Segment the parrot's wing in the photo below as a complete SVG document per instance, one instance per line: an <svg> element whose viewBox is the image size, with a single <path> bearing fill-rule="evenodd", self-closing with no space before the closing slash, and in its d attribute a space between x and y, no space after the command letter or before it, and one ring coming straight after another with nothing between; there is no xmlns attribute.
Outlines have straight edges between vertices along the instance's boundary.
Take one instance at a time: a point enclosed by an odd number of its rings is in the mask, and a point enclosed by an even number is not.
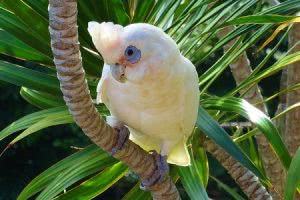
<svg viewBox="0 0 300 200"><path fill-rule="evenodd" d="M107 103L108 99L107 98L106 92L108 83L108 79L110 75L110 69L109 65L105 64L104 64L102 72L102 75L100 80L97 86L97 95L96 102L97 104L102 103Z"/></svg>
<svg viewBox="0 0 300 200"><path fill-rule="evenodd" d="M184 135L180 142L175 145L172 149L168 157L168 162L179 165L184 166L190 165L190 156L186 144L188 136L192 133L197 117L198 108L199 102L199 96L198 77L197 72L194 66L188 59L184 58L183 62L185 67L180 68L186 71L181 73L184 74L184 82L185 88L181 97L184 97L183 102L184 102L182 107L181 105L182 113L185 113L178 117L183 117L179 121L177 125L184 127L183 130Z"/></svg>

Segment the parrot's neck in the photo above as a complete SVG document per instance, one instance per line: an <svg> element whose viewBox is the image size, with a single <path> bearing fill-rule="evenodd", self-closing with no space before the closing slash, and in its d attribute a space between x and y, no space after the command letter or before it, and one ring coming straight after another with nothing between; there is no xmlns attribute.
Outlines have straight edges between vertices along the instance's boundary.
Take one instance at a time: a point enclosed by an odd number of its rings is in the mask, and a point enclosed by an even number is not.
<svg viewBox="0 0 300 200"><path fill-rule="evenodd" d="M185 69L180 63L176 63L178 64L173 65L167 70L161 70L160 73L155 73L156 76L149 76L139 83L130 83L126 84L126 92L130 93L129 97L132 97L131 101L136 102L136 105L140 105L142 107L153 108L157 107L162 108L162 106L166 108L175 105L175 101L177 101L180 96L183 84L183 80Z"/></svg>

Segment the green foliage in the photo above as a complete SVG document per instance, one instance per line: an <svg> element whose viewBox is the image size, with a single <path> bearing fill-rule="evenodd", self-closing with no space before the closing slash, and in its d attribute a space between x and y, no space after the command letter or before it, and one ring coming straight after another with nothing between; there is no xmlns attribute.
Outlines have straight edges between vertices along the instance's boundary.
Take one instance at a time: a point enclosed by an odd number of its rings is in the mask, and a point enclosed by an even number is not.
<svg viewBox="0 0 300 200"><path fill-rule="evenodd" d="M284 54L274 63L270 62L274 54L286 38L288 29L274 40L270 55L259 54L249 48L254 46L259 47L262 43L272 32L278 24L293 19L292 15L300 8L300 0L289 0L275 6L262 8L261 4L254 0L229 0L225 1L213 0L179 0L159 1L151 0L147 1L135 0L78 0L78 14L79 36L83 61L92 97L96 96L95 87L102 69L103 62L92 43L87 31L87 22L92 21L110 21L124 25L137 22L147 22L162 28L176 41L183 54L189 58L197 67L199 74L199 85L201 89L201 99L197 123L196 125L201 132L193 135L191 154L193 166L185 167L176 167L172 172L172 177L180 182L191 199L196 199L200 196L204 199L209 199L205 189L209 178L208 162L205 152L201 147L201 143L193 140L199 140L205 134L217 143L228 153L258 176L263 183L270 184L256 161L260 159L259 155L255 154L248 156L243 146L231 137L235 130L224 130L218 123L239 120L241 116L252 122L266 136L283 165L288 169L288 176L285 197L290 200L299 182L299 177L295 175L299 169L299 150L292 162L278 131L270 119L244 100L236 94L249 88L283 69L289 64L300 61L300 53ZM20 86L20 94L29 103L41 110L23 117L16 121L0 132L0 141L15 133L19 134L10 142L12 144L42 129L60 124L74 123L64 104L52 60L48 27L47 0L1 0L0 5L0 49L2 53L14 58L9 63L0 59L0 80ZM92 145L64 159L47 169L28 184L19 195L18 199L27 199L37 195L37 199L92 199L107 190L125 175L127 168L104 152ZM259 55L263 55L264 60L254 60L257 65L251 76L247 77L243 83L236 87L232 87L226 96L220 98L208 92L234 61L247 51ZM124 195L123 200L136 199L149 199L150 194L139 189L138 182ZM227 25L236 25L235 29L222 38L217 39L217 33ZM217 179L213 179L235 199L242 199L239 195ZM222 54L221 48L235 38L238 38L230 50ZM243 140L253 137L256 129L244 130ZM108 110L102 105L97 108L101 114L106 115ZM23 63L35 63L33 68ZM282 94L278 92L274 96Z"/></svg>
<svg viewBox="0 0 300 200"><path fill-rule="evenodd" d="M208 175L203 173L204 168L203 165L205 166L207 162L206 158L199 160L201 159L197 159L195 154L198 153L202 153L197 151L193 153L192 152L191 150L190 152L192 156L191 161L191 165L186 167L178 166L177 169L181 179L181 181L190 198L194 200L198 199L209 200L208 196L205 191L204 184L203 182L208 179L204 177Z"/></svg>
<svg viewBox="0 0 300 200"><path fill-rule="evenodd" d="M65 189L66 186L70 185L78 180L97 172L116 162L113 158L106 153L101 150L95 145L91 145L80 151L60 161L46 170L29 183L23 190L17 199L27 199L31 197L37 193L43 190L43 193L40 194L38 198L45 197L53 196L54 194L58 194Z"/></svg>
<svg viewBox="0 0 300 200"><path fill-rule="evenodd" d="M248 119L250 121L257 126L257 127L266 137L269 141L273 148L275 152L281 161L284 167L287 168L290 166L291 158L287 149L284 144L278 131L269 118L266 116L259 110L252 106L244 100L232 97L228 98L211 98L202 103L207 108L220 110L237 113ZM224 149L225 145L221 145Z"/></svg>
<svg viewBox="0 0 300 200"><path fill-rule="evenodd" d="M298 148L298 149L291 164L289 170L288 168L286 183L285 182L285 187L284 200L294 199L296 190L298 187L298 191L300 191L300 176L299 172L300 168L300 148Z"/></svg>
<svg viewBox="0 0 300 200"><path fill-rule="evenodd" d="M109 167L99 173L93 177L84 182L78 186L69 191L68 193L60 195L57 199L61 200L76 199L92 199L102 193L114 184L121 178L124 176L127 171L127 166L120 162L110 167Z"/></svg>

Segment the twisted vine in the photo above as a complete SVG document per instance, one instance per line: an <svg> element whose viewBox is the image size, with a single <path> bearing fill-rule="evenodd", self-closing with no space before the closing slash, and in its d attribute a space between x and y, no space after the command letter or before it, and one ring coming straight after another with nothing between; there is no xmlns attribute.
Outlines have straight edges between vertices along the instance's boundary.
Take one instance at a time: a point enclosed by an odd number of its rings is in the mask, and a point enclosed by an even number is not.
<svg viewBox="0 0 300 200"><path fill-rule="evenodd" d="M62 93L67 106L75 121L82 129L87 136L96 144L106 151L110 152L118 140L116 132L103 120L97 111L92 101L85 76L85 73L82 64L80 49L80 45L78 41L77 14L77 0L49 0L49 30L51 38L51 46L54 58L54 62L57 70L57 76L59 80ZM116 153L114 157L120 160L129 166L142 180L151 178L157 166L152 155L145 151L133 142L128 141L121 150ZM180 196L174 184L168 175L164 180L148 187L154 200L179 200Z"/></svg>
<svg viewBox="0 0 300 200"><path fill-rule="evenodd" d="M221 148L218 146L211 140L207 138L204 142L203 147L210 153L218 160L227 171L230 176L232 177L242 190L247 197L251 200L271 200L273 199L266 189L259 181L259 180L256 175L255 175L249 170L243 166Z"/></svg>

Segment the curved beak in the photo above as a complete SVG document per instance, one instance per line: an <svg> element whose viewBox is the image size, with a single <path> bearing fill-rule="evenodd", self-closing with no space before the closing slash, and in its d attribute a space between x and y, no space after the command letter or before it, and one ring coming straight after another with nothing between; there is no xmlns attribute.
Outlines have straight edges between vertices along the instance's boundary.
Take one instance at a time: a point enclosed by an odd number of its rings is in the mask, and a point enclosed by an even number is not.
<svg viewBox="0 0 300 200"><path fill-rule="evenodd" d="M126 81L125 72L125 66L118 64L112 64L111 66L110 64L110 68L113 78L117 81L121 83L124 83Z"/></svg>

